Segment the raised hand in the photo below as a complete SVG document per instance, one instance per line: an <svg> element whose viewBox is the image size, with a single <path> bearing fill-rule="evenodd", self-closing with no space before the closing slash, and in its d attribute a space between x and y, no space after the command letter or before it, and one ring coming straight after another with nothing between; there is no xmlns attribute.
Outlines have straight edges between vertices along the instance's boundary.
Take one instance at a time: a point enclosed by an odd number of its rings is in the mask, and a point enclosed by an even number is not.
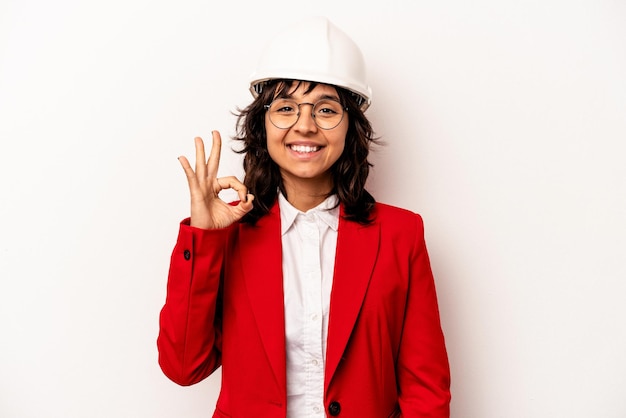
<svg viewBox="0 0 626 418"><path fill-rule="evenodd" d="M195 137L196 165L194 171L186 157L180 156L179 160L186 174L190 190L191 204L191 226L206 229L224 228L239 220L252 209L254 196L248 193L246 186L233 176L217 178L220 157L221 139L219 132L213 130L212 135L213 142L208 160L206 160L203 140L199 137ZM237 193L241 202L234 206L225 202L218 197L218 193L225 189L234 189Z"/></svg>

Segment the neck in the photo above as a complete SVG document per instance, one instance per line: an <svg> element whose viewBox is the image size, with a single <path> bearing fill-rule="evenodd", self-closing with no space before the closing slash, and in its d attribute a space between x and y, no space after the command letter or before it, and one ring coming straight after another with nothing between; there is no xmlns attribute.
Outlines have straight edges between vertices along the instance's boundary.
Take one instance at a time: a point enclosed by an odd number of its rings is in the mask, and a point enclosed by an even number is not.
<svg viewBox="0 0 626 418"><path fill-rule="evenodd" d="M287 194L287 199L292 206L301 211L305 212L317 206L327 198L333 188L331 183L321 184L318 182L310 182L300 180L299 182L288 181L284 177L283 181L285 190Z"/></svg>

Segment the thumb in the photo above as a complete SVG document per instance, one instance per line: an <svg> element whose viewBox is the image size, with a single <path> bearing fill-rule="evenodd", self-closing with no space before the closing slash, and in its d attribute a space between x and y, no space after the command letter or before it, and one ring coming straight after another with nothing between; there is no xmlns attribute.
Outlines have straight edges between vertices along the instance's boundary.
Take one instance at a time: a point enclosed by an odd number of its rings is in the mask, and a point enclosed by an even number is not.
<svg viewBox="0 0 626 418"><path fill-rule="evenodd" d="M250 194L246 194L246 201L241 200L237 206L237 207L245 213L250 212L248 211L252 210L253 206L254 195Z"/></svg>

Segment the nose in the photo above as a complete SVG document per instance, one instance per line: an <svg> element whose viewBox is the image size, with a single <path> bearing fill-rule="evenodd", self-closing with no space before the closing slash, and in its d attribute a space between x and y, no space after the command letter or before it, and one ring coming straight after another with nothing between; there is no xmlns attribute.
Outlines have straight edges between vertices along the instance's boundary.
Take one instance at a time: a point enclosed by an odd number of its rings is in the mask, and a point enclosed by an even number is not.
<svg viewBox="0 0 626 418"><path fill-rule="evenodd" d="M299 111L299 116L294 127L297 131L302 132L314 132L318 129L314 118L312 113L314 104L310 103L302 103L298 105Z"/></svg>

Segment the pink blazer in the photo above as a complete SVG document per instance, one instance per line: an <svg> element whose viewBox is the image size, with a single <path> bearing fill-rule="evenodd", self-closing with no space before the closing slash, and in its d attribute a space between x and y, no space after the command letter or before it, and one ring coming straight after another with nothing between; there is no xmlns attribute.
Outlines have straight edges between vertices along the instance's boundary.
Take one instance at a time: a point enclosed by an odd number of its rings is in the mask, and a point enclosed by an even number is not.
<svg viewBox="0 0 626 418"><path fill-rule="evenodd" d="M377 203L374 223L365 226L340 218L330 310L325 373L325 407L328 416L363 418L400 417L449 418L450 384L449 366L440 322L434 283L425 244L421 217L409 211ZM160 331L158 339L159 363L164 373L173 381L181 385L190 385L201 381L222 365L222 386L213 417L286 417L286 362L281 253L280 214L276 203L270 213L259 220L256 226L237 224L223 230L197 230L183 221L171 260L166 301L160 316Z"/></svg>

